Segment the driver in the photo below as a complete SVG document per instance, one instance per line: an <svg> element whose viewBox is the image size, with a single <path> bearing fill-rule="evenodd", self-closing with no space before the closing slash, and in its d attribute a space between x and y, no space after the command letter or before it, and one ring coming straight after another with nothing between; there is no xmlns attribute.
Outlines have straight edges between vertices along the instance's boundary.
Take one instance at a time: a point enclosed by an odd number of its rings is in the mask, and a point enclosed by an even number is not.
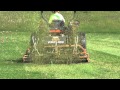
<svg viewBox="0 0 120 90"><path fill-rule="evenodd" d="M50 17L49 22L49 24L51 24L53 20L60 20L64 22L65 24L65 20L63 16L62 17L62 13L61 15L59 11L53 11L53 13Z"/></svg>

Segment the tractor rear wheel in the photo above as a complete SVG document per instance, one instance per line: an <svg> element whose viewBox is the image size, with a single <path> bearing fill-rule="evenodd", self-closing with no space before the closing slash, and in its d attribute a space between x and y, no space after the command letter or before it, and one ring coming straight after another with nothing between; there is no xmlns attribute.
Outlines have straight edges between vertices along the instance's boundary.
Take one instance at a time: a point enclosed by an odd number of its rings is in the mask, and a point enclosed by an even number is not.
<svg viewBox="0 0 120 90"><path fill-rule="evenodd" d="M85 50L86 48L86 34L83 32L79 32L78 35L79 39L77 40L79 40L78 42ZM88 58L85 58L81 61L84 62L88 62ZM81 54L80 56L84 56L84 53L83 55Z"/></svg>
<svg viewBox="0 0 120 90"><path fill-rule="evenodd" d="M79 35L79 42L81 46L85 49L86 49L86 34L82 32L79 32L78 37Z"/></svg>

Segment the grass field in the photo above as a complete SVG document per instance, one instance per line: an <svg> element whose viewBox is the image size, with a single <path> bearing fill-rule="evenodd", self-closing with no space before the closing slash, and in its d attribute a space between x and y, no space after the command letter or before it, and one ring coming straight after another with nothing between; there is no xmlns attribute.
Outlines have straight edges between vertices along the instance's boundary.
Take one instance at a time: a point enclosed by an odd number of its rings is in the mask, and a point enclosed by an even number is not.
<svg viewBox="0 0 120 90"><path fill-rule="evenodd" d="M81 25L79 30L86 32L87 44L87 50L90 55L90 63L70 64L71 65L59 64L50 64L42 65L31 63L26 63L16 62L21 59L26 49L29 45L29 41L31 33L32 32L38 29L39 25L42 21L39 16L39 12L2 12L1 10L0 15L0 24L1 22L0 31L0 78L3 79L119 79L120 77L120 34L119 36L120 30L119 31L120 26L119 23L120 18L119 13L120 15L120 12L78 12L77 17L81 22Z"/></svg>

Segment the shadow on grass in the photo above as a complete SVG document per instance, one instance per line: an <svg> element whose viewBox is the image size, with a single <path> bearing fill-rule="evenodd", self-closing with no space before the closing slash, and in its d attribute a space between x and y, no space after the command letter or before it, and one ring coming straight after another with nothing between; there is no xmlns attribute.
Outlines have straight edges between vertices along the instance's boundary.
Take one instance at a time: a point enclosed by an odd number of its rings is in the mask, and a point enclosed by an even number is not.
<svg viewBox="0 0 120 90"><path fill-rule="evenodd" d="M23 63L23 62L22 58L19 58L15 60L4 60L8 62L19 63Z"/></svg>

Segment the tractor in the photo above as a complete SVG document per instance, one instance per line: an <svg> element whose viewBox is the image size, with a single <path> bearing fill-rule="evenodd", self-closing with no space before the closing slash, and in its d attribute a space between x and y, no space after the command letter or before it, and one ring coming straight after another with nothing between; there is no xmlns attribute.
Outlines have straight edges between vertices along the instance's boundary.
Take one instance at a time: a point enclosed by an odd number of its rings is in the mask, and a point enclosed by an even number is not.
<svg viewBox="0 0 120 90"><path fill-rule="evenodd" d="M48 21L43 14L45 12L41 11L41 15L42 19L46 22L47 26L48 27L44 29L47 29L45 34L40 34L44 32L41 30L37 31L32 33L30 39L30 46L26 51L26 52L23 57L23 62L33 62L37 63L39 62L43 64L57 63L68 64L73 63L88 62L90 61L89 56L86 49L86 34L84 32L80 32L80 31L76 29L79 28L80 22L79 20L74 20L75 14L76 16L76 11L73 11L73 15L70 20L70 21L67 26L62 22L64 21L56 20L51 23L53 24L49 24Z"/></svg>

